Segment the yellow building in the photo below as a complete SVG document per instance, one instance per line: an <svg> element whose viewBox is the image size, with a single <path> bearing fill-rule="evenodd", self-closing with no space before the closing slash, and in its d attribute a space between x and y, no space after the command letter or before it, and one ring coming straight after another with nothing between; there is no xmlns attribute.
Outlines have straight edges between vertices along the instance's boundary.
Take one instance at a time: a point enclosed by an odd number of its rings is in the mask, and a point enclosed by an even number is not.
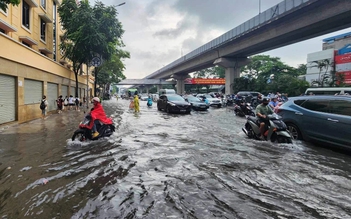
<svg viewBox="0 0 351 219"><path fill-rule="evenodd" d="M23 123L40 117L41 113L39 106L43 95L46 95L49 104L48 111L54 112L56 109L56 100L59 95L66 96L75 95L75 75L70 69L71 66L62 58L62 54L59 48L60 38L63 34L57 10L61 0L22 0L18 6L9 5L7 12L0 10L0 125L11 122ZM79 76L78 94L80 98L86 96L86 77ZM90 96L93 79L94 78L90 78L89 91Z"/></svg>

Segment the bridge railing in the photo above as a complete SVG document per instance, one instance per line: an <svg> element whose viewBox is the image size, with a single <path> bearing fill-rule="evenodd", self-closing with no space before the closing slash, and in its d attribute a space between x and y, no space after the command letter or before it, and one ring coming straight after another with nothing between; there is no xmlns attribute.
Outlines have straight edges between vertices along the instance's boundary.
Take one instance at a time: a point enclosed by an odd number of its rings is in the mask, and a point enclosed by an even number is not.
<svg viewBox="0 0 351 219"><path fill-rule="evenodd" d="M220 36L192 51L182 57L163 67L145 78L149 78L160 73L172 68L182 63L198 56L207 52L211 50L219 47L229 41L234 40L256 29L265 24L277 19L277 17L286 13L312 0L285 0L280 3L270 8L247 21L236 27L232 29Z"/></svg>

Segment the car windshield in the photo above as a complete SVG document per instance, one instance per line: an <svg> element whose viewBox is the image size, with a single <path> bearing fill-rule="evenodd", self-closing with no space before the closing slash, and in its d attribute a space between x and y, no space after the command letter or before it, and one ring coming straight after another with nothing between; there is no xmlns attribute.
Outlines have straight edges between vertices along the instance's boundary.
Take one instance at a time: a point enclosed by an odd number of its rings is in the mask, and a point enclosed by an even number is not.
<svg viewBox="0 0 351 219"><path fill-rule="evenodd" d="M202 101L198 98L193 96L187 96L187 98L189 101L196 102L200 102Z"/></svg>
<svg viewBox="0 0 351 219"><path fill-rule="evenodd" d="M167 97L169 101L186 101L180 96L174 95L170 96L172 95L168 96Z"/></svg>
<svg viewBox="0 0 351 219"><path fill-rule="evenodd" d="M213 98L211 95L207 94L203 95L200 95L205 97L208 98Z"/></svg>

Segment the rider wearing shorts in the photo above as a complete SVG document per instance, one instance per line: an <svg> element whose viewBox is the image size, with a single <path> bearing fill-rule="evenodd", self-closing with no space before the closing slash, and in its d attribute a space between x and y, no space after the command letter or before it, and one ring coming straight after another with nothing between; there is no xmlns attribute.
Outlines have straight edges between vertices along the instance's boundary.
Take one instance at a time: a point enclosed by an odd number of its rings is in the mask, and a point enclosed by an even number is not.
<svg viewBox="0 0 351 219"><path fill-rule="evenodd" d="M256 114L259 119L260 125L260 137L263 141L264 137L265 126L267 126L269 125L269 121L267 117L269 115L274 113L270 106L268 104L269 102L267 98L265 98L261 101L263 102L257 106L256 109Z"/></svg>

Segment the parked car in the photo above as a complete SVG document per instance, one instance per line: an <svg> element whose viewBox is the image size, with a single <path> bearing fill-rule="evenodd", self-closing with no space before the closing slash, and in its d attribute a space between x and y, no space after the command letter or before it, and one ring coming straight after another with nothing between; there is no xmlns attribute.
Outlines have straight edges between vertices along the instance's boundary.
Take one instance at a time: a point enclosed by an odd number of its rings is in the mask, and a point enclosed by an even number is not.
<svg viewBox="0 0 351 219"><path fill-rule="evenodd" d="M206 103L198 98L191 95L188 95L184 97L185 100L191 104L193 110L207 110L209 107Z"/></svg>
<svg viewBox="0 0 351 219"><path fill-rule="evenodd" d="M204 100L204 97L206 97L206 98L209 102L209 106L217 106L218 108L222 107L222 105L221 100L217 98L213 98L211 95L207 94L198 94L196 97L202 100Z"/></svg>
<svg viewBox="0 0 351 219"><path fill-rule="evenodd" d="M287 126L290 133L294 139L297 139L316 142L329 145L343 147L351 148L351 97L346 95L330 96L323 95L319 96L303 96L290 98L287 102L280 106L277 112L283 119Z"/></svg>
<svg viewBox="0 0 351 219"><path fill-rule="evenodd" d="M157 108L159 111L163 110L167 112L168 113L185 113L190 114L191 108L191 104L185 101L184 98L179 95L175 94L164 94L160 96L157 102Z"/></svg>

